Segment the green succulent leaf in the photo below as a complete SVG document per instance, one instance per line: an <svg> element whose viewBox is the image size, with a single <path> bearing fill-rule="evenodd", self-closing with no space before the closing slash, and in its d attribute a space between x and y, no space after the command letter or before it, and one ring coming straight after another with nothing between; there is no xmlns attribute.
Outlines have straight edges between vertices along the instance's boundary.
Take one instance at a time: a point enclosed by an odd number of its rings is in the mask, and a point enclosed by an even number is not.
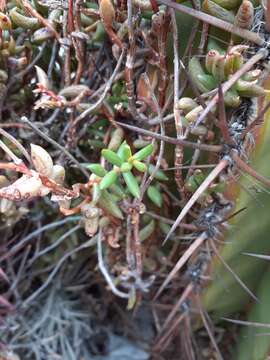
<svg viewBox="0 0 270 360"><path fill-rule="evenodd" d="M135 160L134 162L133 160L133 166L139 171L144 173L147 169L147 166L143 163L139 161Z"/></svg>
<svg viewBox="0 0 270 360"><path fill-rule="evenodd" d="M127 161L132 155L131 149L129 145L124 141L119 148L117 154L121 159L123 161Z"/></svg>
<svg viewBox="0 0 270 360"><path fill-rule="evenodd" d="M106 175L107 171L99 164L90 164L88 165L87 166L87 167L91 172L100 177L104 177Z"/></svg>
<svg viewBox="0 0 270 360"><path fill-rule="evenodd" d="M116 166L121 167L122 163L122 161L120 157L114 152L108 149L103 149L102 151L102 155L107 161Z"/></svg>
<svg viewBox="0 0 270 360"><path fill-rule="evenodd" d="M150 144L140 150L136 153L133 155L133 159L136 160L140 161L145 159L146 158L150 155L152 154L153 150L153 146L154 145Z"/></svg>
<svg viewBox="0 0 270 360"><path fill-rule="evenodd" d="M129 191L134 197L139 198L140 196L140 189L137 181L134 175L130 172L126 172L122 174L126 184Z"/></svg>
<svg viewBox="0 0 270 360"><path fill-rule="evenodd" d="M114 170L112 170L106 174L102 179L99 185L101 190L103 190L109 187L116 182L118 175L118 173Z"/></svg>
<svg viewBox="0 0 270 360"><path fill-rule="evenodd" d="M100 206L110 214L115 217L121 219L123 219L123 215L119 207L116 202L112 199L111 195L107 190L103 190L98 203L99 203Z"/></svg>
<svg viewBox="0 0 270 360"><path fill-rule="evenodd" d="M154 232L155 228L155 221L153 220L151 220L148 224L139 231L139 237L141 241L143 241L145 240Z"/></svg>
<svg viewBox="0 0 270 360"><path fill-rule="evenodd" d="M154 178L161 181L168 181L169 179L164 172L165 171L159 170L155 173L155 174ZM156 167L152 164L151 163L148 167L148 173L151 175L153 172L155 168Z"/></svg>
<svg viewBox="0 0 270 360"><path fill-rule="evenodd" d="M147 194L149 198L156 206L161 207L162 205L162 196L159 190L154 186L150 185L147 190Z"/></svg>
<svg viewBox="0 0 270 360"><path fill-rule="evenodd" d="M132 169L132 165L130 163L126 162L124 162L121 166L120 170L122 171L120 172L127 172L131 170Z"/></svg>
<svg viewBox="0 0 270 360"><path fill-rule="evenodd" d="M101 195L101 190L99 184L95 183L93 184L92 193L92 203L95 204L97 203Z"/></svg>

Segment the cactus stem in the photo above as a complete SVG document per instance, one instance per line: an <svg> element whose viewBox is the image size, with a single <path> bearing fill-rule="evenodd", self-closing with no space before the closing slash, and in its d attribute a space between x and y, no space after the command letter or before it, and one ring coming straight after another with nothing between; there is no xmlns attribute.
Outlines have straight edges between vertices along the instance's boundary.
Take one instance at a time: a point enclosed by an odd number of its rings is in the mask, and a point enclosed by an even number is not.
<svg viewBox="0 0 270 360"><path fill-rule="evenodd" d="M202 21L222 29L231 33L239 36L258 45L262 46L265 42L260 36L253 32L248 30L237 27L236 26L225 21L197 10L189 8L180 4L175 3L169 0L159 0L159 2L163 4L173 8L183 13L194 17Z"/></svg>
<svg viewBox="0 0 270 360"><path fill-rule="evenodd" d="M263 49L249 59L239 70L232 75L230 79L222 84L222 90L223 94L231 88L241 76L242 76L248 71L258 62L267 56L267 50ZM220 95L216 94L204 109L201 113L195 125L196 126L198 126L216 104L218 102L219 96Z"/></svg>
<svg viewBox="0 0 270 360"><path fill-rule="evenodd" d="M232 275L242 288L249 294L251 298L257 302L259 302L258 298L252 293L252 292L244 283L239 277L227 263L219 253L218 250L215 245L213 240L211 238L210 240L210 245L218 259L219 259L224 266Z"/></svg>

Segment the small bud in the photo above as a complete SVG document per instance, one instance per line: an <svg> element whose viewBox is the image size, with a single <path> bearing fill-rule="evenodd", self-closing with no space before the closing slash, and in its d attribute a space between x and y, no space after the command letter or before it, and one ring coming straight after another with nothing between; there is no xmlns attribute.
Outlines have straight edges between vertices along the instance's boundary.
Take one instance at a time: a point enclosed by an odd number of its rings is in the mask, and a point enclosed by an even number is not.
<svg viewBox="0 0 270 360"><path fill-rule="evenodd" d="M254 20L254 8L252 2L251 2L248 0L243 0L243 1L239 8L235 17L234 25L235 23L235 25L241 27L239 28L249 29L251 28Z"/></svg>
<svg viewBox="0 0 270 360"><path fill-rule="evenodd" d="M203 108L200 104L199 106L198 106L187 114L185 116L186 120L190 123L194 123L197 119L201 112L202 112Z"/></svg>
<svg viewBox="0 0 270 360"><path fill-rule="evenodd" d="M50 89L51 87L50 88L50 83L47 75L44 70L39 67L40 66L35 66L38 82L38 83L42 84L42 86L46 89Z"/></svg>
<svg viewBox="0 0 270 360"><path fill-rule="evenodd" d="M9 14L13 23L19 27L24 28L22 29L34 30L40 27L40 25L39 21L35 18L26 17L19 12L17 7L13 7L10 11Z"/></svg>
<svg viewBox="0 0 270 360"><path fill-rule="evenodd" d="M51 178L58 184L63 185L65 178L65 170L63 166L57 164L53 166L52 174Z"/></svg>
<svg viewBox="0 0 270 360"><path fill-rule="evenodd" d="M225 56L219 55L221 56L217 57L213 63L212 68L212 73L214 77L218 82L222 82L225 78Z"/></svg>
<svg viewBox="0 0 270 360"><path fill-rule="evenodd" d="M192 98L186 97L184 97L179 100L177 105L177 109L182 110L184 113L185 114L197 107L198 105Z"/></svg>
<svg viewBox="0 0 270 360"><path fill-rule="evenodd" d="M185 185L186 189L191 192L195 192L200 185L205 179L205 176L201 170L195 170L194 174L191 176L190 177Z"/></svg>
<svg viewBox="0 0 270 360"><path fill-rule="evenodd" d="M31 144L31 158L33 162L35 168L37 172L48 177L52 176L53 168L53 162L51 157L47 151L40 146L33 144Z"/></svg>
<svg viewBox="0 0 270 360"><path fill-rule="evenodd" d="M113 6L111 0L100 0L99 4L99 8L100 14L102 20L106 26L112 26L112 24L115 18L115 11Z"/></svg>
<svg viewBox="0 0 270 360"><path fill-rule="evenodd" d="M203 3L202 7L204 11L211 15L216 17L220 19L228 22L233 24L234 22L235 16L233 12L224 8L220 6L214 2L210 0L204 0Z"/></svg>
<svg viewBox="0 0 270 360"><path fill-rule="evenodd" d="M100 213L100 209L96 207L91 205L92 204L86 204L81 207L81 212L84 217L88 219L90 219L94 218L99 217Z"/></svg>
<svg viewBox="0 0 270 360"><path fill-rule="evenodd" d="M12 28L12 26L10 18L5 14L1 12L0 13L0 26L1 30L11 30Z"/></svg>
<svg viewBox="0 0 270 360"><path fill-rule="evenodd" d="M257 69L250 71L245 74L244 73L243 80L248 81L253 81L259 79L260 75L261 77L262 71L260 69Z"/></svg>
<svg viewBox="0 0 270 360"><path fill-rule="evenodd" d="M124 130L123 132L122 128L117 128L113 133L110 141L108 147L109 150L113 151L117 151L121 144L123 140L124 134Z"/></svg>
<svg viewBox="0 0 270 360"><path fill-rule="evenodd" d="M90 237L91 237L97 233L99 225L99 217L95 217L97 218L85 219L84 220L84 229L86 234Z"/></svg>
<svg viewBox="0 0 270 360"><path fill-rule="evenodd" d="M250 82L239 79L236 84L236 89L241 97L254 97L261 96L265 95L265 91L264 88L254 82Z"/></svg>
<svg viewBox="0 0 270 360"><path fill-rule="evenodd" d="M241 103L241 99L236 90L231 89L227 91L226 91L224 95L224 101L225 105L233 108L237 108Z"/></svg>
<svg viewBox="0 0 270 360"><path fill-rule="evenodd" d="M212 69L214 64L220 56L220 54L217 50L211 49L213 50L208 51L207 56L206 54L205 65L206 69L210 74L212 73Z"/></svg>
<svg viewBox="0 0 270 360"><path fill-rule="evenodd" d="M227 77L228 76L236 72L236 71L240 69L244 62L243 56L240 53L236 52L232 53L230 52L225 58L225 66L224 70Z"/></svg>

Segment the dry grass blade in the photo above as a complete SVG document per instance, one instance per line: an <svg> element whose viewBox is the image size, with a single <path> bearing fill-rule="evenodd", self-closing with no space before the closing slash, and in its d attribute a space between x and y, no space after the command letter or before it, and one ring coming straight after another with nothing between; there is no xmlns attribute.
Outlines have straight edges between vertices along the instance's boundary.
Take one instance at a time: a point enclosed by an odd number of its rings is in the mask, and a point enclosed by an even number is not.
<svg viewBox="0 0 270 360"><path fill-rule="evenodd" d="M177 218L174 224L171 228L164 241L163 244L165 244L175 230L184 218L188 213L191 208L195 203L198 199L205 191L221 172L227 167L229 163L227 159L222 159L218 164L211 172L198 188L186 204Z"/></svg>
<svg viewBox="0 0 270 360"><path fill-rule="evenodd" d="M257 302L259 302L259 300L252 292L244 283L240 278L227 263L222 257L219 253L217 248L212 240L210 240L210 243L213 250L218 259L219 259L224 266L232 275L239 284L247 294L249 294L250 297Z"/></svg>
<svg viewBox="0 0 270 360"><path fill-rule="evenodd" d="M207 233L205 232L204 232L193 242L180 258L177 262L174 267L160 287L157 292L154 298L155 301L160 295L165 288L169 283L186 263L188 260L192 255L203 243L208 237Z"/></svg>
<svg viewBox="0 0 270 360"><path fill-rule="evenodd" d="M220 351L216 341L213 333L210 327L206 318L204 309L202 307L200 299L197 295L196 297L197 303L202 321L213 346L216 352L217 359L219 360L223 360L223 357Z"/></svg>
<svg viewBox="0 0 270 360"><path fill-rule="evenodd" d="M269 323L265 323L253 322L240 320L232 319L224 317L221 317L221 319L226 321L229 322L240 325L247 326L255 327L259 328L263 327L270 328L270 324Z"/></svg>
<svg viewBox="0 0 270 360"><path fill-rule="evenodd" d="M241 254L254 257L262 259L267 260L269 261L270 259L270 255L257 254L253 253L244 252Z"/></svg>
<svg viewBox="0 0 270 360"><path fill-rule="evenodd" d="M221 152L223 147L220 145L211 145L194 143L186 140L171 138L173 137L163 136L161 135L148 130L120 122L116 122L116 123L124 128L126 128L137 133L149 136L158 140L177 145L181 145L187 147L195 149L199 149L203 151L206 151L219 153Z"/></svg>

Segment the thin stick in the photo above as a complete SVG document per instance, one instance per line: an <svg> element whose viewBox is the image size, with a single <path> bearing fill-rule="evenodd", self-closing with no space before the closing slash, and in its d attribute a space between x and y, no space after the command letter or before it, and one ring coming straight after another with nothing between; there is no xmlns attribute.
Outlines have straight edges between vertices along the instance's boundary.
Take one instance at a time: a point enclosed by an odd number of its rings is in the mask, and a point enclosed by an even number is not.
<svg viewBox="0 0 270 360"><path fill-rule="evenodd" d="M183 139L183 128L180 115L180 110L178 109L179 93L179 59L178 48L179 44L178 37L178 32L175 13L174 9L170 9L170 13L172 25L173 35L174 62L174 117L175 121L176 135L178 139ZM175 165L175 180L180 194L183 199L185 194L184 191L184 183L182 175L181 167L183 162L184 155L183 150L183 146L179 145L175 147L175 157L174 161Z"/></svg>
<svg viewBox="0 0 270 360"><path fill-rule="evenodd" d="M53 33L55 38L59 41L60 40L60 36L49 21L45 19L34 9L28 1L23 0L22 3L24 8L34 17L42 24L47 28Z"/></svg>
<svg viewBox="0 0 270 360"><path fill-rule="evenodd" d="M0 262L15 254L30 241L41 233L43 232L65 224L71 222L77 222L82 218L79 216L72 216L74 217L69 217L46 225L41 228L38 229L29 234L18 243L14 246L13 246L11 250L5 254L0 258Z"/></svg>
<svg viewBox="0 0 270 360"><path fill-rule="evenodd" d="M56 265L57 266L54 266L52 271L49 275L45 282L33 293L23 302L22 307L26 307L28 305L33 301L46 289L57 273L63 264L69 257L82 250L94 244L96 238L92 238L84 243L78 247L64 254Z"/></svg>
<svg viewBox="0 0 270 360"><path fill-rule="evenodd" d="M23 146L11 135L3 129L0 126L0 134L1 134L7 138L10 141L18 148L28 161L31 165L32 163L32 161L30 156Z"/></svg>
<svg viewBox="0 0 270 360"><path fill-rule="evenodd" d="M218 125L220 129L224 140L227 145L235 144L231 137L229 132L229 128L226 119L226 114L224 100L224 94L223 94L221 86L219 84L218 91L218 98L219 96L218 104L219 116L219 120Z"/></svg>
<svg viewBox="0 0 270 360"><path fill-rule="evenodd" d="M161 163L163 157L165 144L163 140L162 141L161 139L159 152L155 167L153 170L151 174L141 189L140 199L142 199L145 192L153 180L160 167ZM159 104L152 88L148 77L147 74L144 74L143 78L150 91L152 100L156 108L156 111L160 120L160 133L163 137L165 135L165 131L164 126L162 113Z"/></svg>
<svg viewBox="0 0 270 360"><path fill-rule="evenodd" d="M0 146L4 152L8 155L13 162L18 165L23 162L22 161L22 160L17 157L3 142L4 141L0 140Z"/></svg>
<svg viewBox="0 0 270 360"><path fill-rule="evenodd" d="M83 119L100 106L106 97L111 87L118 72L120 68L125 54L125 50L123 50L119 58L115 68L111 76L106 83L106 85L102 94L96 103L91 106L78 116L75 120L76 123L82 120Z"/></svg>
<svg viewBox="0 0 270 360"><path fill-rule="evenodd" d="M186 140L178 139L166 136L163 136L142 128L136 127L125 123L119 122L116 121L116 125L117 124L132 131L154 138L158 140L167 142L172 144L179 145L195 149L199 149L203 151L206 151L219 153L222 151L223 147L220 145L215 145L199 144L191 142Z"/></svg>
<svg viewBox="0 0 270 360"><path fill-rule="evenodd" d="M129 294L127 293L125 293L117 289L111 277L108 272L103 260L102 249L102 231L100 230L98 234L97 241L97 246L98 262L99 268L103 275L112 292L116 295L122 298L126 298L125 299L129 298Z"/></svg>
<svg viewBox="0 0 270 360"><path fill-rule="evenodd" d="M170 313L163 324L159 332L160 333L164 331L169 324L174 318L177 313L181 308L181 306L189 296L193 289L193 283L189 283L188 285L183 292L180 297L176 304L174 306Z"/></svg>
<svg viewBox="0 0 270 360"><path fill-rule="evenodd" d="M57 142L48 136L39 129L35 124L30 121L25 117L25 116L21 118L21 121L28 124L34 131L44 139L50 143L56 148L61 150L71 161L77 165L77 166L81 171L87 178L88 179L90 175L89 174L86 170L78 161L67 149L62 146Z"/></svg>
<svg viewBox="0 0 270 360"><path fill-rule="evenodd" d="M154 298L154 300L156 300L170 281L174 278L177 273L185 264L198 247L200 247L203 243L208 237L207 233L203 232L189 247L179 259L174 267L160 287L157 292Z"/></svg>
<svg viewBox="0 0 270 360"><path fill-rule="evenodd" d="M187 15L189 15L209 24L222 29L231 33L239 36L258 45L262 46L265 42L260 36L253 32L248 30L239 28L232 24L200 11L175 3L169 0L159 0L159 3L164 4L175 9L176 10L181 12Z"/></svg>
<svg viewBox="0 0 270 360"><path fill-rule="evenodd" d="M163 245L164 245L178 226L189 211L190 209L195 203L201 195L209 186L224 169L228 166L229 162L228 160L224 158L218 164L207 177L202 183L192 196L184 207L179 215L175 221L174 225L172 226L165 239L163 243Z"/></svg>

